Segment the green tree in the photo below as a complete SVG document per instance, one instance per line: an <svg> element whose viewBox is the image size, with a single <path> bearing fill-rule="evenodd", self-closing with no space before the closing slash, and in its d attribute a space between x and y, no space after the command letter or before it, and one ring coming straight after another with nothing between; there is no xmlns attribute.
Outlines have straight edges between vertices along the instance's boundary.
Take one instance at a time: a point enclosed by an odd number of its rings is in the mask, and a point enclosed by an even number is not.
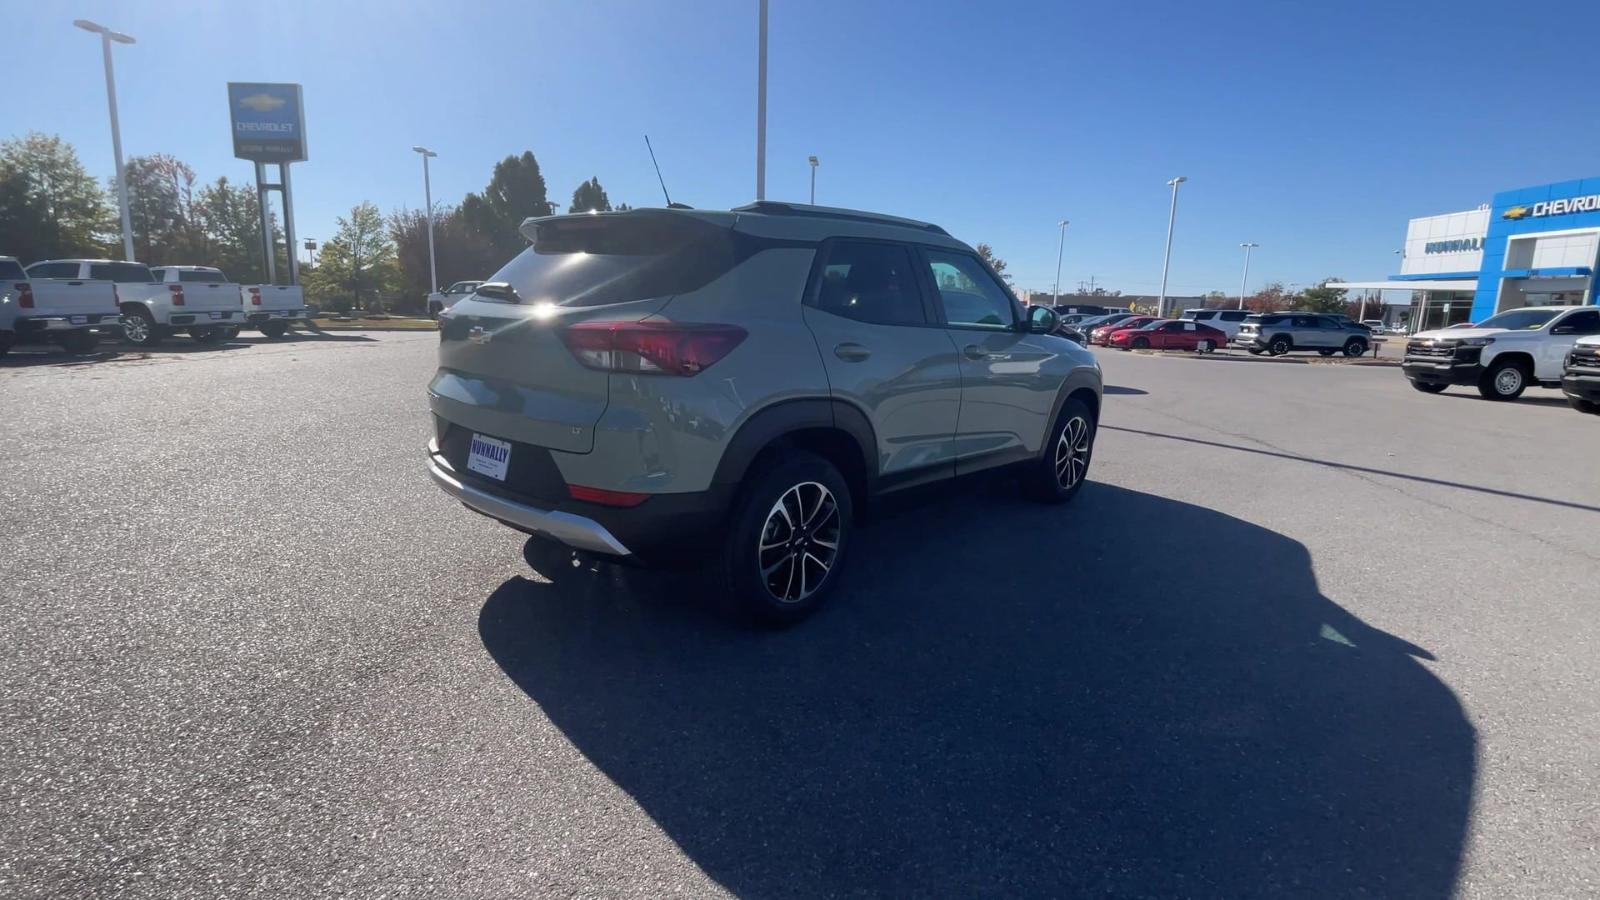
<svg viewBox="0 0 1600 900"><path fill-rule="evenodd" d="M390 237L387 224L375 205L365 201L352 209L349 216L336 219L339 227L334 238L324 243L319 253L318 265L304 279L308 299L321 307L382 309L385 295L392 296L399 290L400 282L395 246Z"/></svg>
<svg viewBox="0 0 1600 900"><path fill-rule="evenodd" d="M167 154L131 157L125 164L135 254L139 260L153 265L174 264L203 264L209 257L210 245L199 214L194 170L185 163ZM115 178L109 180L109 190L115 192Z"/></svg>
<svg viewBox="0 0 1600 900"><path fill-rule="evenodd" d="M1008 263L995 255L991 246L985 243L978 243L975 248L979 256L990 265L994 272L998 275L1009 285L1012 281L1012 276L1006 273Z"/></svg>
<svg viewBox="0 0 1600 900"><path fill-rule="evenodd" d="M389 234L395 245L400 278L400 304L403 309L423 310L426 293L459 280L485 280L498 269L502 262L485 238L467 226L459 209L447 207L434 213L434 252L440 285L430 285L427 222L424 211L404 209L389 217Z"/></svg>
<svg viewBox="0 0 1600 900"><path fill-rule="evenodd" d="M1300 308L1322 313L1330 313L1341 314L1345 312L1347 290L1332 288L1320 284L1304 290L1300 296ZM1323 280L1324 284L1329 281L1340 281L1341 279L1335 276Z"/></svg>
<svg viewBox="0 0 1600 900"><path fill-rule="evenodd" d="M85 170L71 145L54 136L31 132L23 137L0 142L0 248L26 262L47 258L105 256L116 239L118 229L115 210L99 183Z"/></svg>
<svg viewBox="0 0 1600 900"><path fill-rule="evenodd" d="M534 155L526 151L519 156L509 156L495 165L490 182L482 193L468 193L461 206L461 213L467 225L487 240L502 263L528 246L518 229L526 218L552 215L556 207L548 200L546 184Z"/></svg>
<svg viewBox="0 0 1600 900"><path fill-rule="evenodd" d="M201 258L218 267L232 280L245 284L265 283L267 279L262 253L258 195L250 185L234 185L224 176L198 189L194 213L205 242ZM274 241L276 270L281 280L287 269L287 259L277 218L274 213L270 218Z"/></svg>
<svg viewBox="0 0 1600 900"><path fill-rule="evenodd" d="M596 176L582 183L573 192L571 204L568 211L572 213L579 213L593 211L605 212L613 210L608 197Z"/></svg>

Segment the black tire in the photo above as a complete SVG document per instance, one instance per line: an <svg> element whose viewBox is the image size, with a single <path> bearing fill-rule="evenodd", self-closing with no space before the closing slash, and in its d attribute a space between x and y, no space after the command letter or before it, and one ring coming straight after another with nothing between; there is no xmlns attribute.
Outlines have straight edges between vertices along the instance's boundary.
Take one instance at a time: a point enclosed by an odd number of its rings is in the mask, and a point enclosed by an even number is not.
<svg viewBox="0 0 1600 900"><path fill-rule="evenodd" d="M1320 349L1318 351L1319 355L1325 358L1331 357L1336 352L1331 349Z"/></svg>
<svg viewBox="0 0 1600 900"><path fill-rule="evenodd" d="M1148 349L1150 345L1148 338L1140 337L1132 340L1131 345L1132 349Z"/></svg>
<svg viewBox="0 0 1600 900"><path fill-rule="evenodd" d="M14 341L14 335L9 332L0 332L0 357L4 356L9 352L13 345Z"/></svg>
<svg viewBox="0 0 1600 900"><path fill-rule="evenodd" d="M1575 410L1585 413L1595 415L1600 415L1600 403L1582 398L1566 395L1567 403Z"/></svg>
<svg viewBox="0 0 1600 900"><path fill-rule="evenodd" d="M443 305L435 302L428 305L428 316L432 319L436 319L441 315Z"/></svg>
<svg viewBox="0 0 1600 900"><path fill-rule="evenodd" d="M1343 353L1348 358L1358 358L1364 355L1368 351L1368 346L1366 342L1358 338L1354 338L1347 342L1343 349Z"/></svg>
<svg viewBox="0 0 1600 900"><path fill-rule="evenodd" d="M288 333L288 327L287 323L281 322L267 322L259 326L259 330L267 337L274 340L283 338Z"/></svg>
<svg viewBox="0 0 1600 900"><path fill-rule="evenodd" d="M1210 340L1202 340L1198 342L1196 350L1201 354L1209 354L1214 352L1216 348L1214 342Z"/></svg>
<svg viewBox="0 0 1600 900"><path fill-rule="evenodd" d="M729 518L729 526L716 568L719 581L731 610L742 618L773 627L784 627L797 623L819 609L836 586L845 562L852 530L853 505L846 480L831 462L807 451L789 450L762 462L747 475ZM820 579L813 587L809 579Z"/></svg>
<svg viewBox="0 0 1600 900"><path fill-rule="evenodd" d="M1293 344L1291 339L1284 335L1279 335L1272 338L1267 347L1267 353L1272 356L1278 356L1287 354L1293 350Z"/></svg>
<svg viewBox="0 0 1600 900"><path fill-rule="evenodd" d="M1091 464L1097 424L1087 405L1076 399L1068 399L1064 404L1050 433L1042 457L1023 472L1023 488L1030 496L1041 502L1056 504L1068 502L1075 497L1085 481Z"/></svg>
<svg viewBox="0 0 1600 900"><path fill-rule="evenodd" d="M1491 364L1480 378L1478 388L1480 395L1486 399L1498 401L1508 401L1517 399L1522 394L1531 378L1526 366L1517 360L1501 359Z"/></svg>
<svg viewBox="0 0 1600 900"><path fill-rule="evenodd" d="M96 348L99 342L99 336L87 330L72 330L64 333L60 338L60 344L68 353L79 355L90 353Z"/></svg>
<svg viewBox="0 0 1600 900"><path fill-rule="evenodd" d="M225 339L222 328L208 327L196 327L188 329L192 339L201 344L213 345L221 343Z"/></svg>
<svg viewBox="0 0 1600 900"><path fill-rule="evenodd" d="M124 339L132 345L142 347L151 347L160 343L164 336L160 327L155 322L149 311L142 306L135 304L130 304L123 307Z"/></svg>
<svg viewBox="0 0 1600 900"><path fill-rule="evenodd" d="M234 325L222 326L217 329L218 333L222 336L222 340L232 340L237 339L241 331L240 326Z"/></svg>
<svg viewBox="0 0 1600 900"><path fill-rule="evenodd" d="M1437 394L1442 392L1446 389L1447 385L1443 383L1422 381L1411 378L1410 382L1413 388L1421 392L1432 394Z"/></svg>
<svg viewBox="0 0 1600 900"><path fill-rule="evenodd" d="M1264 351L1260 349L1253 348L1246 350L1250 355L1257 356L1261 355Z"/></svg>

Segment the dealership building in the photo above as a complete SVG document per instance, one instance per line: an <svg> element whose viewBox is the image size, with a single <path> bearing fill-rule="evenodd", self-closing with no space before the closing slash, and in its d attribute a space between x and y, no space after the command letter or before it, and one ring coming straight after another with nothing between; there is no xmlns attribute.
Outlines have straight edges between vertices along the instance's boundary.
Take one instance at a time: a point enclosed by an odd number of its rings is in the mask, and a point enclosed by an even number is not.
<svg viewBox="0 0 1600 900"><path fill-rule="evenodd" d="M1595 271L1600 250L1600 177L1500 192L1491 203L1472 210L1412 219L1408 225L1399 273L1382 282L1335 282L1332 286L1361 290L1410 292L1412 331L1465 322L1477 322L1504 310L1536 305L1585 305L1595 303ZM1386 293L1383 299L1391 304L1400 298Z"/></svg>

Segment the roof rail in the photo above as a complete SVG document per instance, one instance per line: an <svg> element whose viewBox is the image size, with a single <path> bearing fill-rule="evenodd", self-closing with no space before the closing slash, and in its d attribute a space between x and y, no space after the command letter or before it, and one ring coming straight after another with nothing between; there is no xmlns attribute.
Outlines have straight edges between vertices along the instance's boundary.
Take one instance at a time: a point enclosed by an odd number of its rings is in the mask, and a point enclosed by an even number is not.
<svg viewBox="0 0 1600 900"><path fill-rule="evenodd" d="M848 209L760 200L732 209L733 212L747 212L765 214L813 217L892 225L917 229L948 236L948 232L938 225L906 218Z"/></svg>

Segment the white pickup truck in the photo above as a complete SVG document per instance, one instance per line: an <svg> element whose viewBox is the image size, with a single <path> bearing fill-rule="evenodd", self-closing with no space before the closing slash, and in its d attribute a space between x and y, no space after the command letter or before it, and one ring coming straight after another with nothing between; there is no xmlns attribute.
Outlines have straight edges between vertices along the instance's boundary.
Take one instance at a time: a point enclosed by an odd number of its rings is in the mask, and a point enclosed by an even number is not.
<svg viewBox="0 0 1600 900"><path fill-rule="evenodd" d="M169 311L182 321L157 322L169 328L187 323L189 335L203 343L216 343L237 336L245 321L240 286L229 281L222 271L214 267L183 265L153 266L151 271L156 280L167 286L174 304L183 306Z"/></svg>
<svg viewBox="0 0 1600 900"><path fill-rule="evenodd" d="M175 280L170 283L162 281L143 263L106 260L44 260L26 267L31 279L99 281L112 283L120 308L125 339L138 346L151 346L179 330L186 330L199 341L217 341L225 335L218 330L243 322L237 288L210 281L197 283Z"/></svg>
<svg viewBox="0 0 1600 900"><path fill-rule="evenodd" d="M459 300L474 293L482 281L469 280L455 282L442 291L431 292L426 299L427 312L430 318L438 318L442 312L449 309Z"/></svg>
<svg viewBox="0 0 1600 900"><path fill-rule="evenodd" d="M283 337L291 325L297 323L303 324L310 320L302 288L298 286L262 284L242 286L243 308L247 326L258 329L267 337L275 339Z"/></svg>
<svg viewBox="0 0 1600 900"><path fill-rule="evenodd" d="M121 332L121 320L114 286L106 283L74 279L33 280L14 257L0 256L0 356L20 342L54 341L73 354L92 351L102 336Z"/></svg>
<svg viewBox="0 0 1600 900"><path fill-rule="evenodd" d="M1485 399L1512 400L1521 395L1527 386L1561 387L1566 358L1581 337L1600 334L1600 306L1549 306L1520 308L1500 313L1472 326L1418 332L1407 341L1401 370L1417 390L1437 394L1451 385L1474 385Z"/></svg>

